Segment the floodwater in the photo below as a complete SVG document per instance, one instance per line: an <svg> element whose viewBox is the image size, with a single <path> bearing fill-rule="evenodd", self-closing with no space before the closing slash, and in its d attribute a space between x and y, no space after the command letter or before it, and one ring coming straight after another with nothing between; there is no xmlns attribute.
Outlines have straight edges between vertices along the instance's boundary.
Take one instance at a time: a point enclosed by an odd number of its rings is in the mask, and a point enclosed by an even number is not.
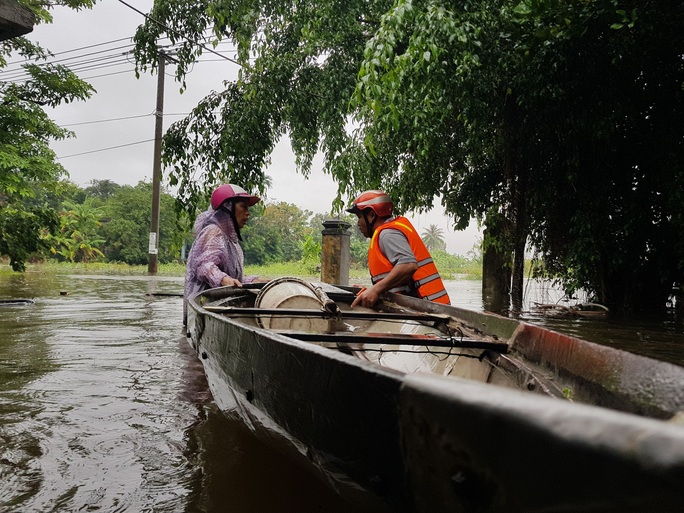
<svg viewBox="0 0 684 513"><path fill-rule="evenodd" d="M181 334L182 278L26 274L0 275L0 299L33 298L36 303L16 306L0 305L0 512L229 512L235 513L296 512L358 512L362 511L345 502L308 473L256 441L238 422L226 420L213 403L199 362ZM582 320L568 320L566 328L578 333L590 326L610 343L684 365L684 332L681 319L674 318L637 326ZM447 284L455 305L480 310L480 282L457 280ZM543 303L547 290L537 292ZM552 322L539 317L538 322Z"/></svg>
<svg viewBox="0 0 684 513"><path fill-rule="evenodd" d="M211 399L201 366L181 334L182 298L173 296L148 296L154 293L180 293L183 279L148 277L52 276L30 273L24 275L0 276L0 298L35 298L35 304L24 306L0 306L0 512L216 512L358 512L311 475L257 442L243 427L224 418Z"/></svg>
<svg viewBox="0 0 684 513"><path fill-rule="evenodd" d="M545 326L551 329L594 342L684 366L684 309L664 308L660 311L629 319L609 315L589 318L583 317L546 315L543 310L535 307L539 304L571 306L577 303L586 302L586 298L580 297L568 300L562 291L546 283L539 283L534 280L527 280L524 290L523 312L517 317L524 321ZM482 310L481 281L465 280L445 281L453 305L472 310Z"/></svg>

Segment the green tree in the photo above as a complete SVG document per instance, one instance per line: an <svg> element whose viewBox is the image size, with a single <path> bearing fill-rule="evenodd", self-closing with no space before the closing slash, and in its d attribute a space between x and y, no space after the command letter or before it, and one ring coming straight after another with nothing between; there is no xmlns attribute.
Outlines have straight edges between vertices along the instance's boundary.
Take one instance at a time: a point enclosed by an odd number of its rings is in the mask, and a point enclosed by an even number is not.
<svg viewBox="0 0 684 513"><path fill-rule="evenodd" d="M56 254L71 262L88 262L98 257L105 256L98 247L104 243L105 239L99 238L98 233L102 224L100 220L103 215L103 209L95 206L93 198L87 197L82 204L65 201L63 205L64 210L59 213L60 219L60 229L59 234L48 236L48 240L52 243L51 252Z"/></svg>
<svg viewBox="0 0 684 513"><path fill-rule="evenodd" d="M460 227L473 215L486 218L485 250L493 250L503 257L497 264L512 271L514 304L521 301L524 252L528 238L542 253L546 270L560 279L569 291L581 286L594 293L597 299L614 307L633 308L663 304L673 281L681 281L683 265L681 217L677 212L682 188L682 127L676 120L682 116L682 3L665 0L641 5L611 0L587 2L465 2L457 6L444 2L410 2L397 2L367 47L355 99L363 114L357 145L371 148L378 158L370 159L368 168L354 167L359 176L399 169L389 180L412 203L429 193L428 187L439 183L445 206ZM505 254L515 257L507 264Z"/></svg>
<svg viewBox="0 0 684 513"><path fill-rule="evenodd" d="M302 242L302 255L300 260L310 274L315 274L320 267L321 263L322 243L315 240L312 234L309 234Z"/></svg>
<svg viewBox="0 0 684 513"><path fill-rule="evenodd" d="M242 232L244 241L243 246L246 260L251 263L258 264L282 261L297 261L301 259L304 252L304 243L309 236L314 237L314 232L310 227L308 221L312 215L311 211L301 209L295 205L284 202L266 203L259 209L253 209L255 212Z"/></svg>
<svg viewBox="0 0 684 513"><path fill-rule="evenodd" d="M275 225L264 218L265 208L265 204L260 203L250 209L252 214L247 224L242 231L243 242L242 246L246 262L257 265L283 261L283 252L280 243L280 235L279 231Z"/></svg>
<svg viewBox="0 0 684 513"><path fill-rule="evenodd" d="M21 65L26 76L21 80L0 82L0 211L1 240L0 253L9 256L12 268L17 271L24 271L26 259L31 252L46 249L44 235L54 232L58 226L55 210L46 204L31 204L30 199L36 196L37 191L43 190L55 193L60 188L59 179L66 174L65 169L55 161L55 155L49 146L50 141L72 136L71 132L57 126L49 117L44 109L77 100L86 100L94 90L90 85L81 80L65 66L58 64L39 64L49 58L49 52L23 37L0 42L0 68L6 68L10 58L18 57L27 62ZM50 4L29 0L22 3L30 8L37 16L38 22L51 22ZM75 9L92 6L92 0L71 0L66 4Z"/></svg>
<svg viewBox="0 0 684 513"><path fill-rule="evenodd" d="M55 210L44 208L27 210L22 207L18 209L9 205L0 206L0 254L9 256L12 269L16 271L24 271L26 262L33 253L43 254L49 250L50 246L46 239L47 235L56 232L59 226L59 220Z"/></svg>
<svg viewBox="0 0 684 513"><path fill-rule="evenodd" d="M107 220L101 230L102 236L106 241L102 248L107 260L142 265L149 261L149 234L151 214L152 183L140 182L135 186L119 186L105 203L103 209ZM175 202L174 197L163 191L160 197L160 218L158 263L167 263L178 259L184 234L177 230L177 216L174 207Z"/></svg>
<svg viewBox="0 0 684 513"><path fill-rule="evenodd" d="M359 190L381 186L395 198L398 212L431 208L436 193L457 228L465 228L473 216L483 220L485 228L484 250L497 252L496 265L512 275L514 304L521 302L524 253L529 240L542 251L546 270L561 279L568 290L583 286L604 303L629 308L664 302L666 289L684 276L683 218L679 208L684 188L682 173L683 42L681 33L684 5L678 0L660 0L636 5L632 0L596 0L589 2L474 0L459 2L440 0L273 2L242 0L208 2L204 8L175 0L156 0L150 20L136 34L139 69L156 66L158 37L167 36L180 47L177 74L180 81L203 49L195 41L208 29L217 40L228 38L237 44L240 78L203 100L189 117L173 126L165 137L164 159L184 201L191 203L205 185L194 180L194 170L201 168L206 185L228 178L250 186L262 186L264 166L276 142L287 131L301 171L306 175L317 150L325 156L325 169L338 181L340 197Z"/></svg>
<svg viewBox="0 0 684 513"><path fill-rule="evenodd" d="M543 254L544 268L550 276L560 276L569 293L580 287L592 292L596 300L625 311L663 306L674 282L681 282L684 275L684 226L681 208L684 191L684 129L680 120L684 114L684 74L682 26L684 19L684 3L663 0L651 3L601 2L594 6L586 4L570 13L574 33L562 33L561 5L553 22L535 6L520 14L527 33L544 23L554 27L563 35L554 46L560 47L566 60L552 59L542 41L527 38L529 50L542 56L538 66L554 66L549 79L550 87L559 92L557 101L549 101L543 114L533 153L535 172L531 177L527 203L535 208L529 219L531 241Z"/></svg>
<svg viewBox="0 0 684 513"><path fill-rule="evenodd" d="M108 179L102 180L93 179L85 190L88 195L98 198L103 201L106 201L112 197L116 192L120 190L122 186Z"/></svg>
<svg viewBox="0 0 684 513"><path fill-rule="evenodd" d="M421 235L421 237L426 246L430 251L437 250L446 251L446 243L444 239L444 231L436 225L431 224L428 228L425 229Z"/></svg>
<svg viewBox="0 0 684 513"><path fill-rule="evenodd" d="M377 1L269 2L254 0L211 1L201 5L173 0L156 0L149 17L136 33L136 58L140 70L155 69L158 58L158 38L167 37L177 46L177 78L182 81L197 57L209 49L196 44L201 34L211 33L214 39L209 45L228 38L237 45L237 61L241 67L239 81L227 83L226 90L212 93L199 103L190 116L170 127L164 138L163 161L170 171L170 184L178 187L180 201L186 205L198 204L205 195L204 190L222 181L233 181L249 188L264 188L264 168L276 143L286 131L294 149L299 170L307 176L314 157L321 147L330 161L346 147L349 137L345 128L349 120L347 108L356 83L356 77L366 41L379 24L380 17L392 4L391 0ZM187 169L198 169L203 172L192 178ZM349 184L341 183L341 192ZM338 199L337 208L343 205Z"/></svg>

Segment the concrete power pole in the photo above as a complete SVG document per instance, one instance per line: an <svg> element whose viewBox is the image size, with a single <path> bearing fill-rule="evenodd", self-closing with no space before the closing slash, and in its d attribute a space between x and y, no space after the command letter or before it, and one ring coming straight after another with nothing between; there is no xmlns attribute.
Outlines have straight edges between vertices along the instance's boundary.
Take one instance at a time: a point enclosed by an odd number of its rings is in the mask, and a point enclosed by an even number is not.
<svg viewBox="0 0 684 513"><path fill-rule="evenodd" d="M159 232L161 179L161 142L163 130L164 76L165 78L165 54L160 51L158 63L158 73L157 96L155 115L156 117L154 147L153 172L152 183L153 187L152 196L152 209L149 240L149 253L148 274L153 275L157 273L158 267Z"/></svg>

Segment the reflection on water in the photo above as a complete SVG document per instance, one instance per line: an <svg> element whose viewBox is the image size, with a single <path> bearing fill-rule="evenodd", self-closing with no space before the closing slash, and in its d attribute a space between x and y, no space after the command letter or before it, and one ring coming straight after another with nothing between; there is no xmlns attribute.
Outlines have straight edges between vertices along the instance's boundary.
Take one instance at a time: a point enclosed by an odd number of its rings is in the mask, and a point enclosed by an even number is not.
<svg viewBox="0 0 684 513"><path fill-rule="evenodd" d="M181 297L147 295L156 292L176 293L182 289L182 279L140 277L48 276L33 274L0 276L0 298L36 298L32 306L0 306L0 512L143 511L168 512L356 511L308 474L262 446L237 424L232 424L217 411L211 398L199 363L180 333L182 309Z"/></svg>

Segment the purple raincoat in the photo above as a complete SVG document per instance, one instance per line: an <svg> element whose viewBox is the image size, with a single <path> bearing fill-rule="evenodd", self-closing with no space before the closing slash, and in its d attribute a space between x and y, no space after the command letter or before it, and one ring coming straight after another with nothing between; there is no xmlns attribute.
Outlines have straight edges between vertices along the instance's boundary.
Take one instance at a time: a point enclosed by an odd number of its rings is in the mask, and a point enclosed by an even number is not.
<svg viewBox="0 0 684 513"><path fill-rule="evenodd" d="M221 209L215 210L210 206L207 211L197 217L194 227L194 232L198 234L189 253L186 265L184 296L184 310L183 317L185 325L187 318L187 301L203 290L220 286L224 277L229 276L247 284L257 278L253 276L243 277L244 261L243 251L239 243L238 236L229 213ZM229 209L233 206L228 203Z"/></svg>

